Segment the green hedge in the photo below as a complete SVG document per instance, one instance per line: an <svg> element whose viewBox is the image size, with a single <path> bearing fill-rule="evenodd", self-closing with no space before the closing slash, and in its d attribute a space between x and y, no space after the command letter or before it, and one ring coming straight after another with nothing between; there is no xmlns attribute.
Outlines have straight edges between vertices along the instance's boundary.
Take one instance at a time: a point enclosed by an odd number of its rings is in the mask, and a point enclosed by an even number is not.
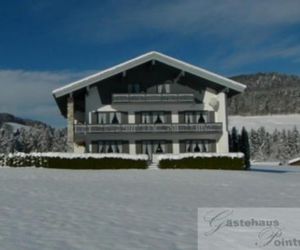
<svg viewBox="0 0 300 250"><path fill-rule="evenodd" d="M117 158L113 157L99 158L94 158L90 157L86 158L70 158L56 157L42 156L27 154L12 154L8 155L0 155L0 162L0 166L19 167L42 167L46 168L67 169L147 169L147 160L138 160Z"/></svg>
<svg viewBox="0 0 300 250"><path fill-rule="evenodd" d="M69 159L53 158L49 158L48 161L48 165L44 167L50 168L67 169L146 169L147 167L147 162L144 160L136 160L126 159L114 158L110 158L92 159L94 158L83 159L77 158L79 159Z"/></svg>
<svg viewBox="0 0 300 250"><path fill-rule="evenodd" d="M202 157L204 158L198 157L195 158L191 157L187 157L189 158L185 158L176 160L172 159L168 159L160 160L159 163L159 168L164 169L213 169L234 170L244 170L245 166L244 159L242 158L220 157Z"/></svg>

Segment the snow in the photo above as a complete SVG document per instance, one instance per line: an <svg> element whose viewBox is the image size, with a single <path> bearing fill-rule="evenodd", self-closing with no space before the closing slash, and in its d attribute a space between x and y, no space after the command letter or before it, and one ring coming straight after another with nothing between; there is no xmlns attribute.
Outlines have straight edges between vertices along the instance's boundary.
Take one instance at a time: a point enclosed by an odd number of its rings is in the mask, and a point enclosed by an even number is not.
<svg viewBox="0 0 300 250"><path fill-rule="evenodd" d="M256 165L260 166L264 165L262 166L279 166L283 164L279 161L251 161L251 166L256 166Z"/></svg>
<svg viewBox="0 0 300 250"><path fill-rule="evenodd" d="M300 161L300 157L298 158L293 159L288 162L289 165L294 163Z"/></svg>
<svg viewBox="0 0 300 250"><path fill-rule="evenodd" d="M158 160L180 160L186 158L203 158L220 157L228 157L233 159L234 158L244 158L244 154L242 153L184 153L180 154L162 154L157 156Z"/></svg>
<svg viewBox="0 0 300 250"><path fill-rule="evenodd" d="M249 131L252 129L257 129L262 126L264 126L267 131L272 132L276 129L279 130L285 129L287 130L291 130L296 126L299 131L300 127L300 114L292 114L288 115L277 115L255 116L229 116L229 126L230 130L234 125L237 129L241 130L243 126Z"/></svg>
<svg viewBox="0 0 300 250"><path fill-rule="evenodd" d="M24 125L17 123L9 122L5 122L7 123L3 123L9 126L13 129L13 132L17 132L15 131L22 129L28 130L32 127Z"/></svg>
<svg viewBox="0 0 300 250"><path fill-rule="evenodd" d="M45 153L28 153L30 154L21 153L9 154L8 157L15 157L13 156L21 157L25 157L29 156L40 157L54 158L69 159L79 159L77 158L83 159L87 159L92 158L96 159L111 158L125 159L138 160L148 160L148 156L143 154L136 155L128 154L122 154L120 153L116 154L112 153L100 154L84 153L86 154L72 153L66 153L52 152L49 152Z"/></svg>
<svg viewBox="0 0 300 250"><path fill-rule="evenodd" d="M97 171L82 171L24 168L0 168L0 175L0 233L1 249L18 250L83 249L87 250L106 249L122 250L159 249L182 250L197 249L197 207L300 207L300 168L292 167L279 167L287 171L275 172L264 168L255 167L254 171L188 170L169 170L147 171L143 170ZM221 247L216 249L225 249Z"/></svg>

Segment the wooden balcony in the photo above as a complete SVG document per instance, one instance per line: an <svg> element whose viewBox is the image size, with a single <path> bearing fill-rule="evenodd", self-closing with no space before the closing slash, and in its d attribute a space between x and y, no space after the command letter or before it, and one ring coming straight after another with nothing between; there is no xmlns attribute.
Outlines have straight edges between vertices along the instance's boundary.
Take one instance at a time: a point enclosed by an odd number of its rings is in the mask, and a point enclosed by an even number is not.
<svg viewBox="0 0 300 250"><path fill-rule="evenodd" d="M186 102L191 103L189 102L194 102L194 94L113 94L112 97L112 103L116 104L119 103L142 103L161 102L166 103L164 102L171 103L181 103Z"/></svg>
<svg viewBox="0 0 300 250"><path fill-rule="evenodd" d="M106 124L84 125L75 125L75 134L103 133L222 133L222 123L203 123L199 124Z"/></svg>

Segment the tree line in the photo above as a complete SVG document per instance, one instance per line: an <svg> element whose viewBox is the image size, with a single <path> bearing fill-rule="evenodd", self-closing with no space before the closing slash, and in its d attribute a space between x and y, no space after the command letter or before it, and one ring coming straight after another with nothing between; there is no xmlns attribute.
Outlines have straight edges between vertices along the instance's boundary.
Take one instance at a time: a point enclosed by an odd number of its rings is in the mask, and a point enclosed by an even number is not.
<svg viewBox="0 0 300 250"><path fill-rule="evenodd" d="M300 153L300 135L298 129L295 127L291 130L284 129L280 131L276 129L272 132L266 131L265 127L261 127L257 129L251 129L249 133L244 127L240 133L234 126L229 135L230 147L230 151L234 152L245 151L245 146L240 146L245 144L245 142L241 141L245 140L245 136L249 138L248 147L246 143L246 149L250 154L250 159L254 161L279 161L285 163L290 160L294 158L299 157Z"/></svg>
<svg viewBox="0 0 300 250"><path fill-rule="evenodd" d="M9 124L5 124L0 127L0 153L8 153L23 152L27 153L34 152L65 152L67 143L66 142L66 129L56 129L49 126L43 126L39 125L31 127L27 126L22 127L18 129L14 129L13 126L7 125Z"/></svg>

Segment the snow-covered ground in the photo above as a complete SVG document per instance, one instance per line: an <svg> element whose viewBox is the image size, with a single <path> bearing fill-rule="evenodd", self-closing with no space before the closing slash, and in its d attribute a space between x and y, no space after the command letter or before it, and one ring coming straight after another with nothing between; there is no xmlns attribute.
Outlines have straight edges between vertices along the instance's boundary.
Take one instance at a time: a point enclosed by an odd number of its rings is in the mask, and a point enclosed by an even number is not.
<svg viewBox="0 0 300 250"><path fill-rule="evenodd" d="M290 130L294 128L296 126L299 131L300 127L300 114L293 114L289 115L277 115L255 116L229 116L229 125L230 129L234 126L239 129L240 129L244 126L247 130L253 129L257 129L262 126L264 126L267 131L272 132L276 129L280 130L285 129Z"/></svg>
<svg viewBox="0 0 300 250"><path fill-rule="evenodd" d="M57 170L29 168L0 168L0 248L12 250L82 249L86 250L97 249L131 250L152 249L197 249L197 207L262 207L266 206L287 207L300 207L300 168L294 167L265 167L255 166L254 171L178 170L149 170L87 171Z"/></svg>

